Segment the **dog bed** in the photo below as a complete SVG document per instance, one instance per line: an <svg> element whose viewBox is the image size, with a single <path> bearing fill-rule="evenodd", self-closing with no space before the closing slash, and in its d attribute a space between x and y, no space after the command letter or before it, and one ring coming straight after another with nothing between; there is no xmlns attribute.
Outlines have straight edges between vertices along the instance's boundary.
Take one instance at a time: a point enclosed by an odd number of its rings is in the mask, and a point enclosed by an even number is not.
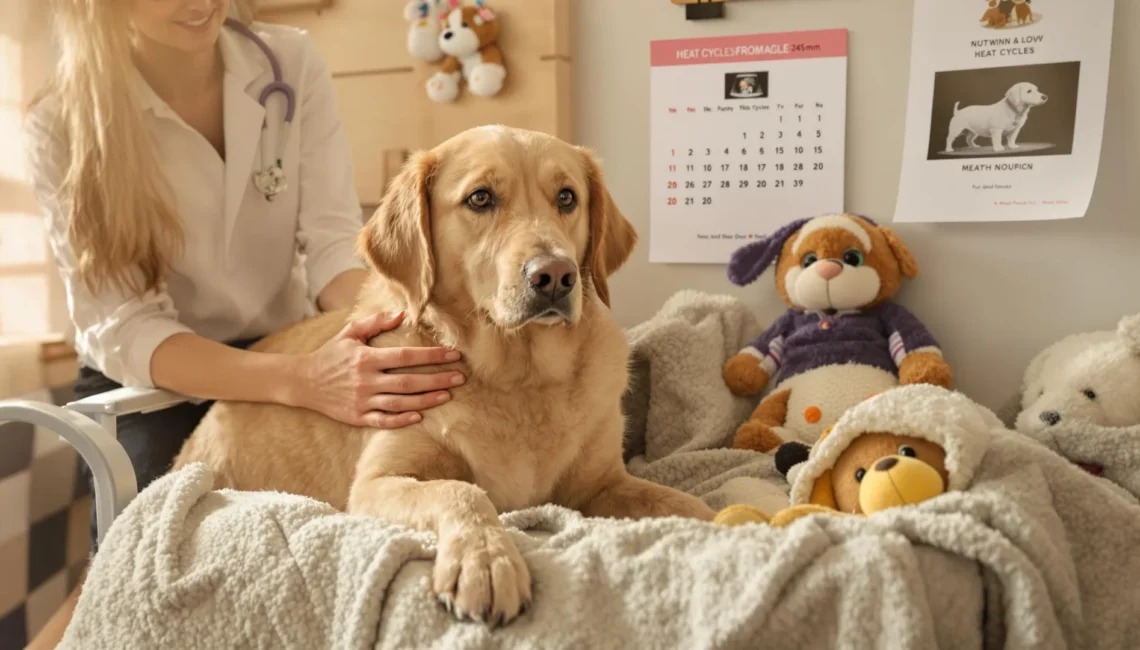
<svg viewBox="0 0 1140 650"><path fill-rule="evenodd" d="M118 517L96 559L61 648L125 647L134 648L530 648L939 647L1140 648L1140 555L1133 550L1140 533L1140 502L1021 435L995 427L987 452L975 461L969 486L913 507L891 509L866 518L809 515L782 529L759 524L730 527L674 518L636 521L590 519L560 507L545 506L502 515L534 575L534 605L528 613L499 630L453 620L430 595L434 537L367 517L342 514L320 502L293 495L212 490L212 475L203 465L191 465L153 483ZM715 508L744 499L786 499L787 487L766 455L723 448L754 403L730 395L720 379L720 364L761 329L744 305L729 297L681 291L652 319L629 330L636 376L626 402L629 417L627 460L632 473L697 494Z"/></svg>

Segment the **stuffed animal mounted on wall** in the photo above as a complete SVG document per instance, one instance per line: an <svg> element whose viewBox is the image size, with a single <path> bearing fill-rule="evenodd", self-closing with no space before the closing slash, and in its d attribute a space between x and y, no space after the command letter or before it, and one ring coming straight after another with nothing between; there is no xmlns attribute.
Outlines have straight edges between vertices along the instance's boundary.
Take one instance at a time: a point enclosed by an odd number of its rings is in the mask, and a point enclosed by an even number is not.
<svg viewBox="0 0 1140 650"><path fill-rule="evenodd" d="M769 452L788 439L811 443L848 408L877 393L900 384L930 383L949 388L952 374L935 339L915 316L892 300L903 280L917 277L918 265L910 252L892 230L865 217L844 213L795 220L766 237L735 250L728 267L728 279L741 287L750 284L775 262L776 288L789 309L751 343L724 364L723 377L734 395L760 395L770 384L773 388L736 432L733 447Z"/></svg>
<svg viewBox="0 0 1140 650"><path fill-rule="evenodd" d="M439 47L446 56L441 65L441 70L431 76L427 82L427 91L430 98L439 102L451 102L458 98L461 80L473 94L484 97L496 95L502 89L506 75L502 54L497 44L500 31L500 18L481 0L476 0L475 6L461 6L459 0L449 0L450 8L444 15L439 36Z"/></svg>
<svg viewBox="0 0 1140 650"><path fill-rule="evenodd" d="M439 44L439 37L441 26L439 19L441 0L430 0L422 1L414 0L406 5L404 11L404 18L409 24L409 29L407 37L407 48L410 54L417 59L429 62L436 62L443 58L444 54Z"/></svg>

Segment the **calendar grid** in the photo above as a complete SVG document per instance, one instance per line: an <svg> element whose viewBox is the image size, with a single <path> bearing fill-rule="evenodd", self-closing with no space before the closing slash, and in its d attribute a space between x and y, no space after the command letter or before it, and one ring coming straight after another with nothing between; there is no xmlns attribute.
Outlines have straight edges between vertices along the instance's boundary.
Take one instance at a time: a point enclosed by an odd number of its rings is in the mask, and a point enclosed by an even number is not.
<svg viewBox="0 0 1140 650"><path fill-rule="evenodd" d="M818 32L653 42L651 81L651 206L650 259L654 262L722 263L743 243L795 217L842 209L846 79L846 33L843 29Z"/></svg>

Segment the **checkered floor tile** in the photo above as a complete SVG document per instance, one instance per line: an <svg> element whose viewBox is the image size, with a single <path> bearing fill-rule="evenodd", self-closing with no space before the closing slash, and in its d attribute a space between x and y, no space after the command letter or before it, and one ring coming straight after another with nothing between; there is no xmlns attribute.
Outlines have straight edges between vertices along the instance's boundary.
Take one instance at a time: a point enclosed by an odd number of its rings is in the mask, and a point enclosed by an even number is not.
<svg viewBox="0 0 1140 650"><path fill-rule="evenodd" d="M0 650L21 650L51 617L73 589L87 562L90 539L89 524L91 503L88 484L80 478L81 458L69 445L52 432L23 423L0 423L0 577ZM72 397L69 388L23 396L27 399L63 404Z"/></svg>

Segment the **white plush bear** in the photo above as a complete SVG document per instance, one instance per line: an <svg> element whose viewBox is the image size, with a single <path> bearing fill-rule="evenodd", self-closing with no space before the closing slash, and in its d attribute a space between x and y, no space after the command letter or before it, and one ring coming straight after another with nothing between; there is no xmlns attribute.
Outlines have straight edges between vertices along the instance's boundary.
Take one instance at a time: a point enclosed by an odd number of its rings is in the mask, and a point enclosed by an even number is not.
<svg viewBox="0 0 1140 650"><path fill-rule="evenodd" d="M1022 410L1016 421L1016 429L1026 433L1038 433L1063 422L1077 422L1116 427L1140 425L1140 314L1121 319L1115 331L1101 331L1076 334L1064 338L1043 350L1030 363L1023 379Z"/></svg>
<svg viewBox="0 0 1140 650"><path fill-rule="evenodd" d="M406 5L404 9L404 18L410 24L407 36L407 49L412 56L418 59L429 62L436 62L443 58L444 53L439 44L439 37L441 29L438 17L440 0L414 0Z"/></svg>
<svg viewBox="0 0 1140 650"><path fill-rule="evenodd" d="M1050 345L1031 360L1022 380L1019 412L1014 422L1017 430L1031 437L1094 474L1116 482L1134 494L1140 494L1140 314L1122 317L1115 330L1088 332L1068 336Z"/></svg>

